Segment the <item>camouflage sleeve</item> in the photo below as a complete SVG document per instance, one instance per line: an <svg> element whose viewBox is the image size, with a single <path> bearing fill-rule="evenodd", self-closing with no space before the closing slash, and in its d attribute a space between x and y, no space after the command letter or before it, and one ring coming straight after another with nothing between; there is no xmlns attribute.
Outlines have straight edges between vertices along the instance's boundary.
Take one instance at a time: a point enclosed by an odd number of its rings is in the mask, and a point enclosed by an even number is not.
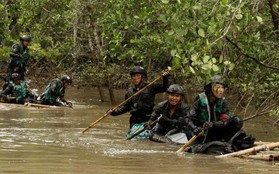
<svg viewBox="0 0 279 174"><path fill-rule="evenodd" d="M4 91L2 91L2 96L7 96L7 95L12 93L13 87L13 85L9 83L7 87L6 87Z"/></svg>
<svg viewBox="0 0 279 174"><path fill-rule="evenodd" d="M14 44L12 47L12 49L10 53L10 56L13 57L20 57L20 46L18 44Z"/></svg>
<svg viewBox="0 0 279 174"><path fill-rule="evenodd" d="M222 114L221 112L219 119L221 120L224 120L228 122L232 117L231 112L229 110L228 102L225 100L224 100L222 108L223 108L222 110Z"/></svg>
<svg viewBox="0 0 279 174"><path fill-rule="evenodd" d="M190 108L188 113L187 116L188 118L195 122L199 121L198 120L199 112L199 105L200 101L199 98L196 98L194 102Z"/></svg>
<svg viewBox="0 0 279 174"><path fill-rule="evenodd" d="M152 114L151 113L150 121L154 121L158 118L159 118L162 113L162 109L161 108L160 103L154 107L154 110Z"/></svg>
<svg viewBox="0 0 279 174"><path fill-rule="evenodd" d="M52 80L50 83L49 88L49 93L52 95L56 95L57 91L56 92L57 82L56 80Z"/></svg>

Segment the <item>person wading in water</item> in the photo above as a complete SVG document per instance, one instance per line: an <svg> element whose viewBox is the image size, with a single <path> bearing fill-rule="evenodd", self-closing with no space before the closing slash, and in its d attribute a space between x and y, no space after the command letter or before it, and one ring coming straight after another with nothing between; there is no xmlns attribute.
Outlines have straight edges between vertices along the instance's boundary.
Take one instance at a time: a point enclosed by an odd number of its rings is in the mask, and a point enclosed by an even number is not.
<svg viewBox="0 0 279 174"><path fill-rule="evenodd" d="M149 123L151 123L158 118L158 122L152 130L151 133L150 140L157 142L168 143L172 144L176 143L167 135L173 135L176 133L185 133L184 130L185 126L185 122L184 121L186 116L189 111L190 107L186 105L187 104L183 102L184 93L182 87L176 84L172 84L167 90L167 100L160 103L155 107L154 111L151 116ZM187 138L185 134L184 134L185 140L182 144L186 143L187 142Z"/></svg>
<svg viewBox="0 0 279 174"><path fill-rule="evenodd" d="M168 87L168 79L169 71L167 70L162 73L163 79L163 84L153 84L148 87L141 93L135 97L130 100L122 106L115 110L111 112L111 110L107 111L113 116L115 116L123 114L129 111L131 115L129 121L130 125L130 129L128 133L128 136L132 135L134 132L144 126L144 125L149 119L153 111L155 96L156 94L165 92ZM147 78L147 74L146 70L142 67L138 66L135 66L130 72L131 80L133 84L133 86L128 89L125 95L125 99L127 99L138 91L145 87L145 86L149 84L146 82ZM137 137L139 138L148 138L147 131L144 132Z"/></svg>

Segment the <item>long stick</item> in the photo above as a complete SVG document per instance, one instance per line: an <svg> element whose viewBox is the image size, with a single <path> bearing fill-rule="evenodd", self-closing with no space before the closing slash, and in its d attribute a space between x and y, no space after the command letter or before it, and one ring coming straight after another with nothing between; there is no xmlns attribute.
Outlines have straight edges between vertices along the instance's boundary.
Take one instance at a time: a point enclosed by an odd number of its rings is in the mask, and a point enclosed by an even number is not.
<svg viewBox="0 0 279 174"><path fill-rule="evenodd" d="M61 108L63 107L55 106L47 105L32 103L28 102L23 105L28 106L39 107L44 108Z"/></svg>
<svg viewBox="0 0 279 174"><path fill-rule="evenodd" d="M183 151L190 145L200 136L204 133L204 129L202 129L202 130L199 134L194 136L187 142L178 150L177 149L177 153L185 152Z"/></svg>
<svg viewBox="0 0 279 174"><path fill-rule="evenodd" d="M159 80L162 76L161 74L160 76L159 76L154 80L147 85L137 92L121 103L113 108L112 111L116 110L118 108L126 103L131 99L139 94L154 83ZM88 127L83 130L82 133L83 133L90 129L91 128L100 121L109 115L109 113L105 113L105 114L95 121L91 123Z"/></svg>
<svg viewBox="0 0 279 174"><path fill-rule="evenodd" d="M234 157L244 155L249 153L256 152L266 149L270 149L274 148L279 147L279 142L273 142L275 143L271 143L258 146L253 147L243 150L231 153L230 153L223 155L216 156L216 158L232 157Z"/></svg>
<svg viewBox="0 0 279 174"><path fill-rule="evenodd" d="M279 154L260 154L258 155L246 155L248 156L244 155L241 157L251 159L261 160L270 161L279 160Z"/></svg>

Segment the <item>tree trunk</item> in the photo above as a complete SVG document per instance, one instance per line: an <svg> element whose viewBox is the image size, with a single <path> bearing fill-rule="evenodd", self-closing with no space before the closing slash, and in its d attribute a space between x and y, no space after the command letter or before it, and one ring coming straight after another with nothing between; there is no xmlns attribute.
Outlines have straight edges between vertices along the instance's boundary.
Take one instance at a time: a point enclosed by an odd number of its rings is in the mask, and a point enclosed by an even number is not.
<svg viewBox="0 0 279 174"><path fill-rule="evenodd" d="M112 105L115 105L116 103L114 94L113 89L109 80L109 77L107 76L105 76L107 87L108 85L108 89L110 100Z"/></svg>
<svg viewBox="0 0 279 174"><path fill-rule="evenodd" d="M103 92L101 86L98 86L98 90L100 98L100 101L103 102L104 102L104 97Z"/></svg>
<svg viewBox="0 0 279 174"><path fill-rule="evenodd" d="M116 103L114 94L113 89L109 84L108 88L110 99L112 105L115 105Z"/></svg>
<svg viewBox="0 0 279 174"><path fill-rule="evenodd" d="M275 6L277 2L277 0L268 0L269 5L270 9L271 17L272 15L272 19L274 26L276 35L277 34L279 34L279 14L275 9L276 7Z"/></svg>
<svg viewBox="0 0 279 174"><path fill-rule="evenodd" d="M147 72L150 73L152 69L152 58L150 54L148 57L148 67Z"/></svg>

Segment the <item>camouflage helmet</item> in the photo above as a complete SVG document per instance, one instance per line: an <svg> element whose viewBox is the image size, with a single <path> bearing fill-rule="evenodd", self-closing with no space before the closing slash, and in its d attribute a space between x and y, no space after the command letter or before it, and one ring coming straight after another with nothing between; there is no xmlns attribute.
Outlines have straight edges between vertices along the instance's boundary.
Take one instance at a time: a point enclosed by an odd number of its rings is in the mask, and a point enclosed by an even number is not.
<svg viewBox="0 0 279 174"><path fill-rule="evenodd" d="M210 90L212 89L212 85L217 84L222 84L224 87L228 87L226 83L225 82L224 78L220 75L215 75L210 79L209 83L207 83L204 87L205 90Z"/></svg>
<svg viewBox="0 0 279 174"><path fill-rule="evenodd" d="M65 81L70 84L72 84L72 80L68 75L64 75L61 77L61 81Z"/></svg>
<svg viewBox="0 0 279 174"><path fill-rule="evenodd" d="M147 79L147 73L145 69L143 67L139 66L135 66L132 70L131 68L130 74L131 76L138 73L143 75L145 79L146 77Z"/></svg>
<svg viewBox="0 0 279 174"><path fill-rule="evenodd" d="M176 84L171 84L173 85L170 85L166 91L168 93L174 93L175 94L184 95L183 89L180 85Z"/></svg>
<svg viewBox="0 0 279 174"><path fill-rule="evenodd" d="M22 35L21 37L20 35L20 40L22 41L26 41L31 42L32 40L31 36L26 35Z"/></svg>
<svg viewBox="0 0 279 174"><path fill-rule="evenodd" d="M21 78L21 75L17 73L13 73L12 76L13 81L14 79Z"/></svg>
<svg viewBox="0 0 279 174"><path fill-rule="evenodd" d="M221 75L217 75L213 76L210 80L210 82L211 84L216 83L225 85L224 79L223 79Z"/></svg>

